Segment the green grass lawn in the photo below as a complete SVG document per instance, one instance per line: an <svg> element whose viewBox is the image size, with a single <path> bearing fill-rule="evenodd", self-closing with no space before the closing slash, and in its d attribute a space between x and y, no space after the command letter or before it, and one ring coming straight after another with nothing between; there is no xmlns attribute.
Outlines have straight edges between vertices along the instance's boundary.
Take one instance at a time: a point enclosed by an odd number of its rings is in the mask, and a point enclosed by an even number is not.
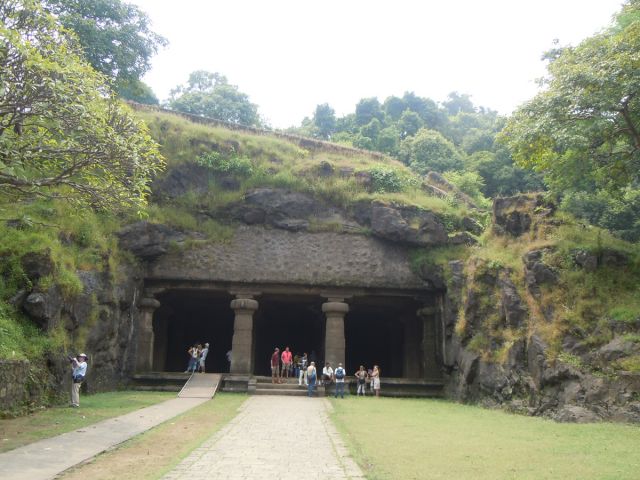
<svg viewBox="0 0 640 480"><path fill-rule="evenodd" d="M594 424L561 424L538 418L520 416L437 400L357 398L353 396L344 400L332 400L335 409L332 417L355 458L369 479L564 479L607 479L616 480L640 478L640 427L636 426L606 423Z"/></svg>
<svg viewBox="0 0 640 480"><path fill-rule="evenodd" d="M117 416L175 397L176 393L155 392L119 391L89 395L81 395L81 408L56 407L48 408L27 416L8 419L0 419L0 452L6 451L46 438L87 426L105 419Z"/></svg>

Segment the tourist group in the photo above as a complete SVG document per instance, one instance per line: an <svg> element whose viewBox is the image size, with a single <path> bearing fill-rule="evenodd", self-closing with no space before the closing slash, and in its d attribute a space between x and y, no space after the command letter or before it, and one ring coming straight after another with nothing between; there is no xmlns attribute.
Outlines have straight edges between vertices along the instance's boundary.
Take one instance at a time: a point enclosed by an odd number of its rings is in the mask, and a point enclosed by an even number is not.
<svg viewBox="0 0 640 480"><path fill-rule="evenodd" d="M317 385L328 387L335 384L334 396L344 398L346 370L340 362L334 370L329 362L325 362L320 378L316 368L315 355L313 351L310 359L306 353L293 355L288 346L281 352L277 346L271 356L270 363L272 375L272 383L285 383L290 378L297 379L300 386L304 383L307 387L308 396L312 396ZM368 383L372 395L379 396L380 392L380 368L375 364L372 369L367 370L362 364L354 375L357 385L357 395L366 396L366 387Z"/></svg>

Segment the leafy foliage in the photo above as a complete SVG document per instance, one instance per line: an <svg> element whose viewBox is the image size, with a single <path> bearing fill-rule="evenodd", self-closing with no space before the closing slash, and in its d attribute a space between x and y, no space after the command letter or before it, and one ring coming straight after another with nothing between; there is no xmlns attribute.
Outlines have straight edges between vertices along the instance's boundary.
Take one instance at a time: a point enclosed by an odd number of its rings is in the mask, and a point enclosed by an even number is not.
<svg viewBox="0 0 640 480"><path fill-rule="evenodd" d="M167 106L174 110L195 115L203 116L227 122L248 126L259 126L261 122L257 112L257 106L251 103L247 95L239 91L237 86L229 84L227 78L223 75L200 70L191 73L186 84L180 85L173 89Z"/></svg>
<svg viewBox="0 0 640 480"><path fill-rule="evenodd" d="M444 177L450 182L474 200L478 204L483 207L488 208L490 207L490 202L483 196L482 191L484 184L484 180L478 173L471 171L467 171L461 172L452 170L444 173Z"/></svg>
<svg viewBox="0 0 640 480"><path fill-rule="evenodd" d="M454 144L448 140L440 133L434 130L425 129L421 129L416 135L403 141L401 148L402 150L402 158L411 168L420 173L426 173L432 170L439 172L461 169L463 164L461 155L457 150Z"/></svg>
<svg viewBox="0 0 640 480"><path fill-rule="evenodd" d="M0 37L3 43L0 52L0 187L15 197L38 196L60 197L97 208L119 209L133 206L139 208L145 204L150 177L162 168L163 161L144 124L134 118L129 109L110 93L104 78L83 61L74 40L33 0L22 2L5 2L0 5Z"/></svg>
<svg viewBox="0 0 640 480"><path fill-rule="evenodd" d="M397 192L401 191L408 185L417 183L416 181L406 174L406 172L401 172L396 169L388 167L378 166L370 169L368 172L371 177L371 187L372 191L381 193L390 192Z"/></svg>
<svg viewBox="0 0 640 480"><path fill-rule="evenodd" d="M121 93L135 89L141 77L151 68L151 59L158 49L166 45L168 40L152 31L148 16L135 5L116 0L43 0L45 7L56 16L64 27L75 32L82 48L82 52L87 61L98 71L112 79L117 90Z"/></svg>
<svg viewBox="0 0 640 480"><path fill-rule="evenodd" d="M554 49L545 56L549 60L548 76L541 81L544 90L514 113L500 138L510 147L517 162L522 166L531 167L544 174L548 183L557 191L589 191L595 188L614 192L639 182L640 162L640 78L637 73L640 62L640 2L632 0L625 5L614 26L585 40L577 46Z"/></svg>
<svg viewBox="0 0 640 480"><path fill-rule="evenodd" d="M515 165L507 148L495 142L495 136L504 126L505 120L489 109L474 106L469 95L452 92L441 105L430 99L420 97L411 92L406 92L402 97L390 96L382 104L375 98L364 98L356 104L354 112L336 119L334 110L327 104L318 105L312 118L305 118L299 128L290 131L368 150L379 151L401 160L421 175L431 170L441 173L446 171L473 172L481 177L481 192L483 196L493 197L543 189L544 185L538 175Z"/></svg>
<svg viewBox="0 0 640 480"><path fill-rule="evenodd" d="M153 105L159 105L159 100L151 88L143 82L139 81L131 81L118 89L118 92L123 99L133 101L139 103Z"/></svg>
<svg viewBox="0 0 640 480"><path fill-rule="evenodd" d="M237 175L237 176L246 177L251 175L253 171L253 166L251 160L247 157L241 157L234 155L226 157L218 152L210 152L200 155L197 159L197 163L208 168L212 171L218 173Z"/></svg>

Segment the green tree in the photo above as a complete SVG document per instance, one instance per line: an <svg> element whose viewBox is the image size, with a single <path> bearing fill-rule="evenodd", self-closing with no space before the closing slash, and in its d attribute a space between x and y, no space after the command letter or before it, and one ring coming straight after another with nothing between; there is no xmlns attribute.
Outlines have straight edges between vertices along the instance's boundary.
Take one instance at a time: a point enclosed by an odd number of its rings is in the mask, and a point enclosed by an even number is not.
<svg viewBox="0 0 640 480"><path fill-rule="evenodd" d="M423 174L429 171L444 172L450 170L459 170L463 167L462 157L453 144L440 133L436 131L423 128L419 131L413 137L409 137L402 142L401 147L401 155L404 162L417 172Z"/></svg>
<svg viewBox="0 0 640 480"><path fill-rule="evenodd" d="M0 188L2 192L15 198L35 196L58 197L97 208L119 209L132 206L140 209L145 204L150 178L164 166L157 144L152 140L145 125L136 119L130 110L111 94L105 78L84 61L73 37L61 28L54 17L44 11L36 0L18 0L0 2Z"/></svg>
<svg viewBox="0 0 640 480"><path fill-rule="evenodd" d="M448 94L447 100L442 103L444 107L450 115L456 115L460 113L474 113L476 110L468 94L461 94L455 91Z"/></svg>
<svg viewBox="0 0 640 480"><path fill-rule="evenodd" d="M398 154L400 134L398 130L395 126L392 126L381 129L379 133L377 139L377 143L376 150L394 156Z"/></svg>
<svg viewBox="0 0 640 480"><path fill-rule="evenodd" d="M603 190L591 193L583 192L570 192L563 196L561 205L562 209L580 218L600 227L608 229L615 235L632 242L640 241L640 190L629 187L625 187L618 195L612 195L608 192Z"/></svg>
<svg viewBox="0 0 640 480"><path fill-rule="evenodd" d="M435 101L428 98L419 97L412 92L406 92L403 96L403 100L406 105L406 108L418 114L423 121L426 128L437 130L441 130L445 125L447 121L446 116L438 107Z"/></svg>
<svg viewBox="0 0 640 480"><path fill-rule="evenodd" d="M478 151L468 156L465 162L465 170L477 172L483 179L482 191L485 196L490 197L512 195L520 192L539 191L545 188L539 175L530 170L521 168L514 164L508 151L503 147L494 152L486 151Z"/></svg>
<svg viewBox="0 0 640 480"><path fill-rule="evenodd" d="M316 128L318 137L324 139L329 139L336 129L336 123L335 110L329 106L330 105L326 103L321 105L317 105L313 118L313 123Z"/></svg>
<svg viewBox="0 0 640 480"><path fill-rule="evenodd" d="M379 133L382 128L382 124L377 118L373 118L369 123L365 125L360 128L360 134L365 137L371 138L374 142L377 140Z"/></svg>
<svg viewBox="0 0 640 480"><path fill-rule="evenodd" d="M479 205L486 208L490 206L490 201L485 198L482 192L484 185L484 180L478 173L470 171L459 172L461 171L450 170L443 175L447 180L459 188L464 193L468 195Z"/></svg>
<svg viewBox="0 0 640 480"><path fill-rule="evenodd" d="M383 109L385 113L390 119L394 121L398 121L403 112L408 108L406 102L401 98L395 96L391 96L384 100Z"/></svg>
<svg viewBox="0 0 640 480"><path fill-rule="evenodd" d="M139 80L134 80L136 81L129 82L124 86L119 89L119 93L122 98L126 100L130 100L138 103L152 105L159 105L159 100L149 85Z"/></svg>
<svg viewBox="0 0 640 480"><path fill-rule="evenodd" d="M423 121L420 116L416 112L409 110L405 110L397 123L400 134L400 138L404 139L407 137L415 135L424 125Z"/></svg>
<svg viewBox="0 0 640 480"><path fill-rule="evenodd" d="M374 97L370 98L363 98L357 103L355 111L355 121L357 125L362 126L368 124L375 118L382 122L384 118L384 114L380 103L377 98Z"/></svg>
<svg viewBox="0 0 640 480"><path fill-rule="evenodd" d="M64 27L75 32L82 48L83 55L93 67L113 80L115 88L119 91L125 88L135 88L135 84L151 67L151 59L159 49L167 44L167 40L151 30L151 23L147 15L136 6L117 0L41 0L46 8L56 16Z"/></svg>
<svg viewBox="0 0 640 480"><path fill-rule="evenodd" d="M540 82L544 89L515 112L500 136L513 152L514 158L520 165L532 168L544 174L546 181L557 191L621 190L639 181L640 163L640 31L640 1L633 0L624 5L612 27L581 42L578 46L555 49L547 53L548 75Z"/></svg>
<svg viewBox="0 0 640 480"><path fill-rule="evenodd" d="M478 128L471 128L463 135L460 147L468 154L470 154L481 151L492 151L496 133Z"/></svg>
<svg viewBox="0 0 640 480"><path fill-rule="evenodd" d="M167 105L174 110L195 115L208 117L226 122L248 126L260 126L261 122L257 110L257 106L250 102L248 95L239 91L237 86L229 84L226 77L220 74L200 70L191 73L186 84L180 85L171 91L171 97Z"/></svg>

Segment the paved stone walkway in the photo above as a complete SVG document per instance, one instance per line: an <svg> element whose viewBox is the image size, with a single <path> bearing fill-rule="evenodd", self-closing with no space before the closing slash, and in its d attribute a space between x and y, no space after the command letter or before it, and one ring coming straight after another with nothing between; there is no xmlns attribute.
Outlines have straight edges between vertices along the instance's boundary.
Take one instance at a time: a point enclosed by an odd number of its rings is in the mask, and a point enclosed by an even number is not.
<svg viewBox="0 0 640 480"><path fill-rule="evenodd" d="M239 414L228 424L193 452L163 479L168 480L191 480L199 478L233 480L277 479L282 480L319 480L364 479L364 475L349 455L335 428L327 416L332 406L326 399L318 398L275 396L251 396L244 404Z"/></svg>
<svg viewBox="0 0 640 480"><path fill-rule="evenodd" d="M0 454L0 480L47 480L52 479L62 472L157 425L209 400L206 398L175 398L76 430L43 440Z"/></svg>

